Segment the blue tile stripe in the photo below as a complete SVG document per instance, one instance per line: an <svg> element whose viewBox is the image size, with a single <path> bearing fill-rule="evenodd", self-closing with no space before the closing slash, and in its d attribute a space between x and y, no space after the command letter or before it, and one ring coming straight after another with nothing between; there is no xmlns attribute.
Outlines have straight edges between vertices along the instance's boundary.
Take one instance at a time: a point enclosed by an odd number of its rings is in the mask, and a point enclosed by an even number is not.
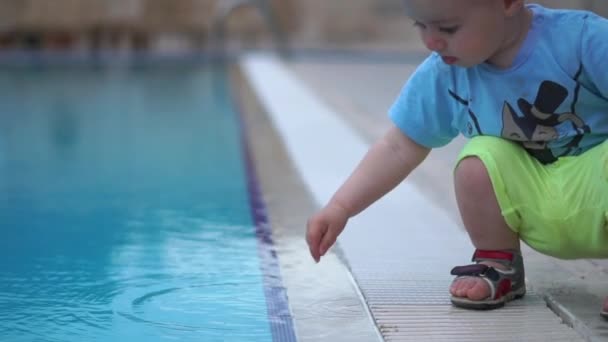
<svg viewBox="0 0 608 342"><path fill-rule="evenodd" d="M297 341L296 337L293 320L289 307L286 289L283 285L281 276L279 263L272 238L272 230L268 220L266 208L262 195L248 142L248 137L242 115L244 109L235 93L236 85L231 86L232 102L238 110L236 111L240 121L242 149L246 165L249 195L253 220L254 220L258 245L258 249L263 277L268 316L274 342L286 342Z"/></svg>

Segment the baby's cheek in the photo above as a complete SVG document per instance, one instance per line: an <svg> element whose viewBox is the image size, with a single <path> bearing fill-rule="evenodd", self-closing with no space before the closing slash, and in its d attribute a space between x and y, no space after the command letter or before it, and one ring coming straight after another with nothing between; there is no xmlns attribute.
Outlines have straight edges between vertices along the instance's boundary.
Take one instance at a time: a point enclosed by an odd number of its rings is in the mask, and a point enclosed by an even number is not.
<svg viewBox="0 0 608 342"><path fill-rule="evenodd" d="M483 45L479 39L468 39L466 40L461 40L459 44L459 48L465 53L467 53L470 55L476 55L480 53L483 49L482 50Z"/></svg>
<svg viewBox="0 0 608 342"><path fill-rule="evenodd" d="M482 39L472 39L465 42L463 41L460 47L462 49L461 51L472 59L480 63L483 62L493 56L495 53L494 45Z"/></svg>

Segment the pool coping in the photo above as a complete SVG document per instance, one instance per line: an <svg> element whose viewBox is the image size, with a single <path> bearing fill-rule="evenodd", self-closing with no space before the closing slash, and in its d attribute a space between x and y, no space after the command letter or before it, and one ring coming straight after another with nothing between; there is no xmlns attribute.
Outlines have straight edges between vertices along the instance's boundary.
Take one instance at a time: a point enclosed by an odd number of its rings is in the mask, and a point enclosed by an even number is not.
<svg viewBox="0 0 608 342"><path fill-rule="evenodd" d="M358 342L381 341L380 334L373 322L369 311L351 274L340 258L339 254L332 254L320 268L312 262L304 241L304 224L309 213L318 208L299 177L276 131L273 127L265 110L254 93L250 83L243 74L241 67L235 66L230 71L232 83L236 85L239 99L244 109L241 113L248 136L253 137L248 143L264 203L267 209L268 223L272 230L272 238L275 242L274 247L281 266L281 275L286 289L298 341ZM326 303L338 303L334 307ZM315 307L315 303L319 303L319 308Z"/></svg>
<svg viewBox="0 0 608 342"><path fill-rule="evenodd" d="M254 222L262 273L270 328L274 341L296 342L296 333L289 306L286 290L284 286L279 265L271 228L269 224L267 210L260 187L259 176L254 165L254 161L249 141L250 137L243 117L247 108L239 95L239 85L243 82L236 82L237 77L233 77L234 82L228 82L233 105L238 117L242 151L246 172L248 193L250 205L251 216Z"/></svg>

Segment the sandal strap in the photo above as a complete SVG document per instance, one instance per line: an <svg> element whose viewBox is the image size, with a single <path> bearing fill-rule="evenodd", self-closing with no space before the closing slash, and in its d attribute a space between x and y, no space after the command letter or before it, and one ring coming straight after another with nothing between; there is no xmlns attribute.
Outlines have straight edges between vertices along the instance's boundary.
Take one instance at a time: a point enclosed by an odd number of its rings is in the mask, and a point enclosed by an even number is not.
<svg viewBox="0 0 608 342"><path fill-rule="evenodd" d="M455 276L460 277L478 277L483 279L489 284L491 292L490 298L497 299L509 292L525 287L525 275L524 271L523 260L519 251L513 250L498 251L476 250L473 255L472 261L476 264L454 267L450 273ZM499 263L507 267L507 270L498 269L491 266L479 263L483 261L491 261Z"/></svg>
<svg viewBox="0 0 608 342"><path fill-rule="evenodd" d="M456 276L464 276L487 277L493 281L498 281L500 278L500 273L493 267L483 264L470 264L472 265L458 266L454 267L449 274Z"/></svg>
<svg viewBox="0 0 608 342"><path fill-rule="evenodd" d="M513 266L514 262L516 264L518 259L521 259L521 255L519 251L513 250L504 250L496 251L484 250L476 249L472 256L471 261L478 263L484 261L490 261L502 264L504 266L509 268Z"/></svg>

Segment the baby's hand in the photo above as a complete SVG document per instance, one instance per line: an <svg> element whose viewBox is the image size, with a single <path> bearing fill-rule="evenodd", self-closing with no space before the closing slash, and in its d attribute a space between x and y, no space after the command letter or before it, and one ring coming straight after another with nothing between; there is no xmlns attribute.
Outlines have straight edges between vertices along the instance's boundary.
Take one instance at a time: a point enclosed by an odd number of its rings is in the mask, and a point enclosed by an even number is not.
<svg viewBox="0 0 608 342"><path fill-rule="evenodd" d="M311 255L317 263L320 259L335 242L338 236L343 230L349 218L347 211L342 207L335 205L328 205L308 220L307 227L307 233L306 238Z"/></svg>

